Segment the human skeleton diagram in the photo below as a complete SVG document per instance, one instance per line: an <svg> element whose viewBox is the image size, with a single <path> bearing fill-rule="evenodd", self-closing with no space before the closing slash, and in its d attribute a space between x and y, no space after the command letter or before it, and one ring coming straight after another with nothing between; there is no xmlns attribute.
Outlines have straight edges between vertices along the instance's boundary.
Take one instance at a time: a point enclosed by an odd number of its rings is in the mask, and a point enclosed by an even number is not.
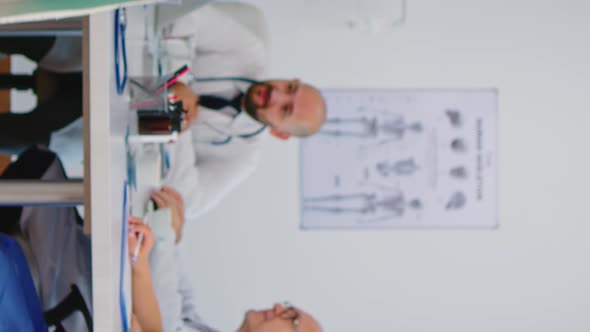
<svg viewBox="0 0 590 332"><path fill-rule="evenodd" d="M461 209L465 206L467 202L467 198L465 194L464 193L459 191L452 194L448 201L446 205L446 209L449 210L457 210Z"/></svg>
<svg viewBox="0 0 590 332"><path fill-rule="evenodd" d="M404 117L398 114L386 112L375 113L356 117L350 117L346 118L336 117L328 118L320 134L339 137L354 137L362 139L372 139L377 140L377 144L385 144L403 139L406 134L410 132L419 133L423 131L423 127L420 122L408 123L405 121Z"/></svg>
<svg viewBox="0 0 590 332"><path fill-rule="evenodd" d="M457 153L465 153L467 150L467 145L464 139L458 138L456 138L452 140L450 146L451 150Z"/></svg>
<svg viewBox="0 0 590 332"><path fill-rule="evenodd" d="M444 112L447 116L450 123L453 127L460 128L463 126L463 117L460 111L455 109L448 109Z"/></svg>
<svg viewBox="0 0 590 332"><path fill-rule="evenodd" d="M387 177L393 174L400 176L406 176L414 174L419 168L413 157L405 159L398 160L394 162L390 161L381 161L377 162L375 166L378 173L382 176Z"/></svg>
<svg viewBox="0 0 590 332"><path fill-rule="evenodd" d="M450 177L461 180L466 179L468 176L468 172L466 167L462 166L457 166L450 169L449 172Z"/></svg>
<svg viewBox="0 0 590 332"><path fill-rule="evenodd" d="M371 223L385 221L401 217L406 213L408 209L418 210L422 210L422 202L416 198L408 201L402 192L398 190L383 192L367 192L348 194L338 194L316 197L312 197L304 198L303 206L304 210L335 215L346 214L358 215L358 223Z"/></svg>

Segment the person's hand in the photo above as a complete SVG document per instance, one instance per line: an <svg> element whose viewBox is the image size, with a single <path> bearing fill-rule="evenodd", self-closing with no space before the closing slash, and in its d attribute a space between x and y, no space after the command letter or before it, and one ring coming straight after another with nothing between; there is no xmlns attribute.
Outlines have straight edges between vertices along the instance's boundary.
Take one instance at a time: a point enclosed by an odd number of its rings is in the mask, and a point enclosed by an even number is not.
<svg viewBox="0 0 590 332"><path fill-rule="evenodd" d="M180 82L176 82L171 89L178 98L182 102L182 106L185 113L183 114L182 131L188 129L196 119L198 115L199 109L198 100L199 102L199 97L195 94L184 84Z"/></svg>
<svg viewBox="0 0 590 332"><path fill-rule="evenodd" d="M175 233L175 240L177 244L182 237L182 230L185 220L185 210L184 201L181 195L175 190L169 187L163 187L160 191L153 193L151 197L155 202L158 208L171 208L172 223L172 227Z"/></svg>
<svg viewBox="0 0 590 332"><path fill-rule="evenodd" d="M199 113L198 96L192 96L181 100L182 100L184 113L183 116L182 126L181 130L183 131L191 127L191 126L197 118Z"/></svg>
<svg viewBox="0 0 590 332"><path fill-rule="evenodd" d="M135 314L132 314L131 327L131 332L142 332L142 330L138 320Z"/></svg>
<svg viewBox="0 0 590 332"><path fill-rule="evenodd" d="M132 259L140 234L143 234L143 239L135 262L132 262L132 268L134 272L144 271L149 270L149 255L154 244L154 237L149 225L144 224L141 218L129 217L128 243L129 257Z"/></svg>

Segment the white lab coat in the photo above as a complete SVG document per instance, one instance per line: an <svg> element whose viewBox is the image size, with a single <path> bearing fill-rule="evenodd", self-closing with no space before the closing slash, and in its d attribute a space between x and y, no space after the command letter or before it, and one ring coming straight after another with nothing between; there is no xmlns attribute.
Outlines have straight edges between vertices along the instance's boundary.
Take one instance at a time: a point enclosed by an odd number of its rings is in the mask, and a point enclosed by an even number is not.
<svg viewBox="0 0 590 332"><path fill-rule="evenodd" d="M207 326L196 312L196 305L189 279L183 268L175 241L175 234L171 226L170 209L155 210L148 216L156 241L150 256L150 269L152 277L152 282L159 305L164 332L177 331L218 332Z"/></svg>
<svg viewBox="0 0 590 332"><path fill-rule="evenodd" d="M226 194L252 173L258 162L259 145L265 133L248 138L238 137L258 132L263 126L243 111L235 119L220 112L201 107L197 119L191 129L182 133L177 143L168 147L170 154L171 168L163 183L172 186L184 196L187 208L187 219L195 218L216 204ZM266 43L266 27L264 17L261 12L251 5L213 2L178 19L175 23L164 28L163 36L177 40L192 40L192 42L182 45L170 43L170 53L179 54L186 45L194 45L191 67L192 73L198 78L219 77L240 77L259 79L265 75L268 63L268 49ZM249 84L230 80L213 82L187 82L195 94L213 94L232 99L239 92L245 92ZM186 59L173 59L166 59L167 71L172 71L186 63ZM231 140L227 144L215 145L210 143L225 141L231 136Z"/></svg>

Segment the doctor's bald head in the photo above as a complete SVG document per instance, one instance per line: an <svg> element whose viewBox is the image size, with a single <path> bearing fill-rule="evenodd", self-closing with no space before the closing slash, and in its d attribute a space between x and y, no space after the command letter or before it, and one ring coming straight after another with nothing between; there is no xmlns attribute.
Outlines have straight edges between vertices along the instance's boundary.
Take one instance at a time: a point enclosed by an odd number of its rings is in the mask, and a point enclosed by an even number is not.
<svg viewBox="0 0 590 332"><path fill-rule="evenodd" d="M321 332L323 331L318 321L308 313L298 308L293 307L288 304L275 304L272 308L261 310L250 310L246 313L242 325L239 327L238 332Z"/></svg>
<svg viewBox="0 0 590 332"><path fill-rule="evenodd" d="M318 89L296 79L291 80L272 80L254 83L249 88L244 99L244 108L253 117L271 128L271 135L285 140L291 136L306 137L314 134L319 131L326 118L326 104Z"/></svg>

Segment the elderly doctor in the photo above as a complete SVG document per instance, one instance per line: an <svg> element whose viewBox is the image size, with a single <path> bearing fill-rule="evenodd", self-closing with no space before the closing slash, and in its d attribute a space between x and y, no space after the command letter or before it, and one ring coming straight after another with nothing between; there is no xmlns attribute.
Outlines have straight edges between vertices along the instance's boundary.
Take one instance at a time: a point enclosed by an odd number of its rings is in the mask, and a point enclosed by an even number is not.
<svg viewBox="0 0 590 332"><path fill-rule="evenodd" d="M317 89L296 79L260 81L267 69L268 53L265 38L265 18L257 8L242 3L213 2L187 14L164 28L164 38L179 40L192 40L193 48L189 49L193 59L191 64L192 78L174 85L173 89L182 101L187 112L184 125L186 129L181 134L177 143L167 147L172 167L163 182L179 191L185 199L188 219L194 218L213 206L256 168L258 152L263 133L268 132L278 139L287 139L291 136L309 136L318 131L325 120L325 102ZM182 61L169 60L167 70L171 71L183 65ZM176 53L182 52L183 45Z"/></svg>
<svg viewBox="0 0 590 332"><path fill-rule="evenodd" d="M197 313L196 306L197 300L193 294L188 275L182 268L182 257L176 244L182 234L184 203L181 196L169 188L164 188L153 196L159 209L148 214L149 222L156 240L149 259L152 282L161 313L162 326L164 331L182 331L215 332L219 331L208 326ZM271 308L262 310L249 310L237 332L322 332L321 326L311 315L300 309L287 304L274 304ZM131 223L138 224L137 218Z"/></svg>

